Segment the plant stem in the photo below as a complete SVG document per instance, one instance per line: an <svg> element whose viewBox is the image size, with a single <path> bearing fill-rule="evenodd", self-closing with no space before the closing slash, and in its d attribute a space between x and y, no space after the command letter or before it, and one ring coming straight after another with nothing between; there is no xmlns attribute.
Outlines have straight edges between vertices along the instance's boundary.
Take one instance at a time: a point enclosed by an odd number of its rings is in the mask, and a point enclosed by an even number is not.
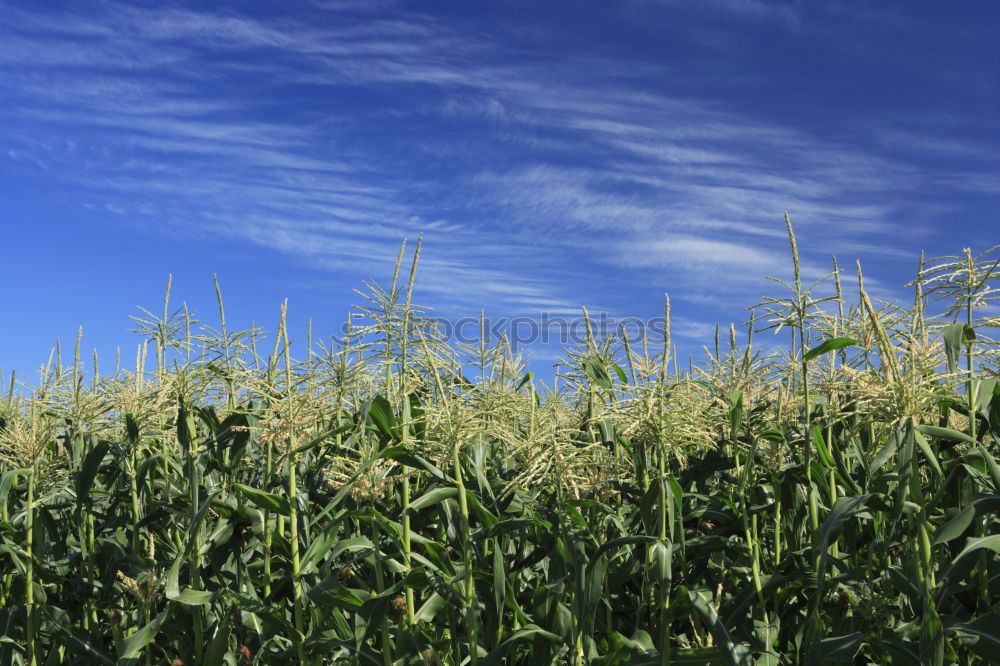
<svg viewBox="0 0 1000 666"><path fill-rule="evenodd" d="M288 403L286 416L288 429L287 436L287 462L290 545L292 561L293 619L297 634L294 640L300 664L306 664L303 641L304 632L303 617L298 525L298 504L296 455L294 451L294 440L295 416L291 368L290 347L287 328L287 299L282 305L280 327L284 350L285 382Z"/></svg>
<svg viewBox="0 0 1000 666"><path fill-rule="evenodd" d="M188 475L192 546L189 564L189 574L192 588L196 590L201 589L200 561L200 524L196 522L199 509L199 488L200 482L196 424L192 412L182 405L181 413L184 420L187 441ZM195 661L201 663L204 644L201 606L192 607L194 636L193 638Z"/></svg>
<svg viewBox="0 0 1000 666"><path fill-rule="evenodd" d="M452 448L452 459L454 470L455 485L458 495L461 518L460 523L462 539L465 584L464 617L468 639L470 661L473 666L478 665L478 647L476 619L476 595L474 583L472 549L470 529L469 511L460 458L460 451L458 441L454 441Z"/></svg>
<svg viewBox="0 0 1000 666"><path fill-rule="evenodd" d="M34 463L28 476L25 525L26 530L25 595L28 662L30 666L37 666L36 649L36 623L34 599L33 562L34 558L33 545L33 531L34 525L33 514L35 474L37 467Z"/></svg>

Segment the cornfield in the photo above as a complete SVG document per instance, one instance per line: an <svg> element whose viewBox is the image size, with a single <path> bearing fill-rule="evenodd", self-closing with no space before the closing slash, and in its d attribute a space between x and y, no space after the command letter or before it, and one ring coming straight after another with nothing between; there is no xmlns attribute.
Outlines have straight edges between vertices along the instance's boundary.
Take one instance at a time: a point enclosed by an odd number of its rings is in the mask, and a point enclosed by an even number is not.
<svg viewBox="0 0 1000 666"><path fill-rule="evenodd" d="M551 387L537 382L505 339L450 344L426 309L411 302L421 245L409 259L403 248L390 283L366 282L342 340L292 344L283 305L274 334L227 328L221 290L217 324L203 325L185 308L171 310L169 284L162 311L134 317L141 341L133 368L102 377L76 344L71 363L55 350L31 386L11 374L0 401L0 664L366 664L760 665L845 663L926 665L1000 663L1000 468L995 459L1000 438L1000 357L988 333L997 325L998 249L918 261L912 306L872 302L861 279L845 285L839 266L814 285L803 284L792 226L786 217L795 280L776 284L781 293L747 309L744 322L705 347L703 360L680 367L672 341L588 333L586 344L568 350ZM781 332L779 348L758 349L764 331Z"/></svg>

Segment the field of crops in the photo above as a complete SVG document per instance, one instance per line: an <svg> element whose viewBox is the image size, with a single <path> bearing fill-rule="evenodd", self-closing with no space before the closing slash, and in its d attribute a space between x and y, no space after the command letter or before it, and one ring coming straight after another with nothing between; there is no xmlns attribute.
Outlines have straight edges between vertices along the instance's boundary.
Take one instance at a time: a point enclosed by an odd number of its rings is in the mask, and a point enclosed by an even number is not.
<svg viewBox="0 0 1000 666"><path fill-rule="evenodd" d="M105 377L82 351L53 355L32 384L6 377L0 407L0 664L472 664L945 664L1000 664L1000 383L990 326L997 326L997 250L918 262L911 307L879 303L837 268L816 286L803 284L789 222L794 280L775 286L783 292L733 316L742 322L707 345L700 361L679 363L670 341L595 335L567 354L554 383L535 380L504 339L465 345L443 341L427 311L410 302L420 252L401 253L391 284L367 284L345 340L331 345L289 339L284 305L274 332L227 329L221 293L218 318L210 327L165 300L162 311L135 318L141 341L135 360Z"/></svg>

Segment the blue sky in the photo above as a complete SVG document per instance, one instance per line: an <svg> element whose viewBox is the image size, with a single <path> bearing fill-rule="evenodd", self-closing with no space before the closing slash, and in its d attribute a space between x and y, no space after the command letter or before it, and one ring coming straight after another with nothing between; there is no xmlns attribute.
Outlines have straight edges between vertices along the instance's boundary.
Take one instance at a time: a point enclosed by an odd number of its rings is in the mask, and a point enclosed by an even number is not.
<svg viewBox="0 0 1000 666"><path fill-rule="evenodd" d="M299 3L2 2L0 25L0 184L6 325L0 327L0 368L26 371L43 362L56 336L67 346L82 323L85 343L109 359L116 344L135 345L127 330L137 305L158 308L168 272L174 274L174 297L212 320L214 272L221 278L231 326L256 322L271 329L283 297L299 327L311 314L318 334L336 330L365 277L387 278L400 240L425 235L416 299L448 318L477 314L482 305L495 316L574 315L582 306L617 317L658 315L664 290L672 294L675 336L683 347L700 348L717 322L742 321L745 307L769 288L764 276L789 273L782 211L793 214L808 276L824 274L834 253L848 268L860 257L871 290L881 298L903 298L921 247L936 256L1000 242L1000 39L1000 5L989 2L792 2L761 0L628 0L621 2L416 2L321 0ZM553 350L535 349L535 364L548 363Z"/></svg>

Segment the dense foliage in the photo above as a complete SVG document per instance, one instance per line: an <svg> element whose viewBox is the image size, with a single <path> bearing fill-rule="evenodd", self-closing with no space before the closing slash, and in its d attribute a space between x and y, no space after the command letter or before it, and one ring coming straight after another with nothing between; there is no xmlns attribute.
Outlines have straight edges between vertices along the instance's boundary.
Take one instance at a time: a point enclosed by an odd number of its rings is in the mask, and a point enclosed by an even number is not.
<svg viewBox="0 0 1000 666"><path fill-rule="evenodd" d="M785 294L750 308L746 334L715 342L703 362L680 368L668 339L654 351L644 338L594 337L567 354L554 387L540 389L504 340L449 346L425 311L410 303L419 246L407 281L394 276L389 287L367 284L346 339L330 346L306 342L294 358L283 306L276 336L266 345L261 330L229 331L220 297L220 329L199 326L185 309L151 314L136 318L142 338L134 370L103 377L84 371L78 345L71 365L54 354L31 390L12 379L0 406L0 662L6 664L498 664L1000 664L1000 465L1000 386L989 332L998 277L991 252L920 262L912 308L872 303L859 276L857 288L843 288L839 268L813 287L803 286L789 223L795 272ZM769 353L754 348L753 332L790 330L790 346Z"/></svg>

